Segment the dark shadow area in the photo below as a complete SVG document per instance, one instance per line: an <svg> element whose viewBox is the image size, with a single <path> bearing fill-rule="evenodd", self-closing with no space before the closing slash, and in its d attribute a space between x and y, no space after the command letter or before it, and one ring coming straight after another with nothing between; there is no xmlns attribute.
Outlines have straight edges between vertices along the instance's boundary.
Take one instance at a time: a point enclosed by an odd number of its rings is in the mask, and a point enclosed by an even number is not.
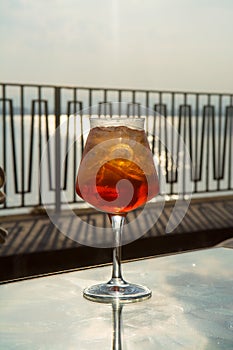
<svg viewBox="0 0 233 350"><path fill-rule="evenodd" d="M41 274L55 273L66 270L83 268L112 262L112 250L108 248L95 248L77 243L61 233L51 222L47 214L36 214L2 217L1 224L8 232L6 242L0 246L0 282L23 278L31 277ZM133 242L123 246L122 255L123 260L135 259L152 256L156 256L212 247L226 242L226 246L231 247L233 235L233 201L232 197L204 200L193 200L185 216L179 225L170 233L166 233L166 226L172 211L174 203L167 202L155 225L142 237L133 241L134 232L130 232ZM97 212L93 209L76 211L83 222L90 223L94 226L109 227L108 215ZM157 213L158 208L156 203L149 206L146 216L139 223L138 230L142 229L147 220L151 220ZM86 236L81 223L77 230L79 234ZM128 215L128 220L132 220L138 213L133 212ZM179 209L172 220L179 220ZM182 212L182 202L180 208Z"/></svg>

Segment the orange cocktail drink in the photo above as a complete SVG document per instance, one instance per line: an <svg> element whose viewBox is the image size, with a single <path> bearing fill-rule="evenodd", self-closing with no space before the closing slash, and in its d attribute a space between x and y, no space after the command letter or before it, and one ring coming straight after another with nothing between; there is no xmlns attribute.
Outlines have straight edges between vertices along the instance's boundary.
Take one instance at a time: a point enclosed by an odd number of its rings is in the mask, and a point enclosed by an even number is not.
<svg viewBox="0 0 233 350"><path fill-rule="evenodd" d="M144 130L139 130L124 126L109 126L107 127L96 127L90 130L83 155L78 174L76 185L77 194L89 203L98 209L108 213L122 214L133 210L144 204L155 196L158 192L158 179L153 160L152 154L150 150L146 135Z"/></svg>

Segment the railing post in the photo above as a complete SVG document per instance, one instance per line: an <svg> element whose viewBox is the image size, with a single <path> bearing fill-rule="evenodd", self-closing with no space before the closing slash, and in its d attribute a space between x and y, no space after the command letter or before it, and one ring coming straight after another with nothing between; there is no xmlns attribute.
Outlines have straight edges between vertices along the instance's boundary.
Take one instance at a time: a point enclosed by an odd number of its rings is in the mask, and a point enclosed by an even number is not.
<svg viewBox="0 0 233 350"><path fill-rule="evenodd" d="M56 127L55 134L55 207L56 213L60 212L61 208L61 155L61 147L60 128L61 106L61 91L60 87L55 87L55 129Z"/></svg>

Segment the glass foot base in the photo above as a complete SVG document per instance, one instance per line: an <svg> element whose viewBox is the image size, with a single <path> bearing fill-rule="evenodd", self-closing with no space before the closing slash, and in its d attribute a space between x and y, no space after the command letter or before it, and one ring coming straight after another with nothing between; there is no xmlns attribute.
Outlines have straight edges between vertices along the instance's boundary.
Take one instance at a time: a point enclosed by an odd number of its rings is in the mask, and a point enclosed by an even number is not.
<svg viewBox="0 0 233 350"><path fill-rule="evenodd" d="M151 297L152 293L148 288L140 285L128 283L121 285L114 285L107 283L100 284L89 287L84 290L83 294L86 299L93 301L105 303L111 303L117 300L123 303L127 303L145 300Z"/></svg>

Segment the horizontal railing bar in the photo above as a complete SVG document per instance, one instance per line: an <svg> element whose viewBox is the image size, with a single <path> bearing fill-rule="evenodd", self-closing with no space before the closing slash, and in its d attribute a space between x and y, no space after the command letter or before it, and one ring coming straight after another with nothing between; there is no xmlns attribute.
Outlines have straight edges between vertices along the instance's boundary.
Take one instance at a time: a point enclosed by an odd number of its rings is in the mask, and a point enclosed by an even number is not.
<svg viewBox="0 0 233 350"><path fill-rule="evenodd" d="M36 87L36 88L40 87L51 88L72 89L83 90L102 91L106 90L108 91L112 91L135 92L146 93L151 92L149 93L168 94L177 94L186 95L215 96L233 96L233 92L216 92L206 91L208 92L202 91L194 91L172 90L161 90L145 89L125 88L121 88L115 87L117 88L107 87L95 87L81 86L69 85L45 84L23 83L6 83L0 82L0 85L10 86L25 87Z"/></svg>

